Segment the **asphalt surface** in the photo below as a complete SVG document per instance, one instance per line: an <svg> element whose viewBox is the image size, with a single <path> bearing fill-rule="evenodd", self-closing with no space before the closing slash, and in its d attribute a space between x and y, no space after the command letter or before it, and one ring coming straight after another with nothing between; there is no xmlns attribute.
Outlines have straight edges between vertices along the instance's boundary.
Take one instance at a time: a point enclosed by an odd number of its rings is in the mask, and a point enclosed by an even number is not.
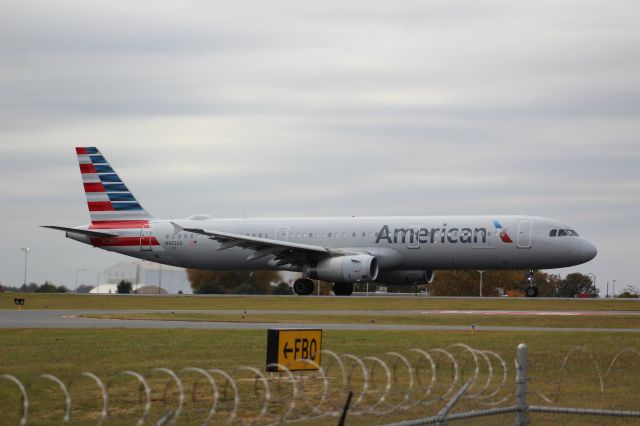
<svg viewBox="0 0 640 426"><path fill-rule="evenodd" d="M78 317L83 314L146 313L166 313L172 311L162 310L119 311L110 310L0 310L0 328L104 328L171 329L241 329L262 330L272 328L320 328L328 330L395 330L418 331L470 331L472 326L440 325L385 325L372 323L368 324L346 324L326 323L309 324L287 323L255 323L242 321L232 322L178 321L98 319ZM242 314L277 314L316 315L399 315L424 314L427 322L429 314L456 313L469 313L469 315L485 315L489 312L496 314L504 314L503 311L341 311L308 311L262 310L243 311L239 310L200 310L188 311L180 310L179 313ZM475 331L560 332L605 332L640 333L640 329L614 328L561 328L539 327L485 326L476 326ZM638 312L581 311L577 315L640 315ZM573 311L556 312L555 315L576 315ZM529 315L533 312L545 312L543 311L515 311L519 314Z"/></svg>

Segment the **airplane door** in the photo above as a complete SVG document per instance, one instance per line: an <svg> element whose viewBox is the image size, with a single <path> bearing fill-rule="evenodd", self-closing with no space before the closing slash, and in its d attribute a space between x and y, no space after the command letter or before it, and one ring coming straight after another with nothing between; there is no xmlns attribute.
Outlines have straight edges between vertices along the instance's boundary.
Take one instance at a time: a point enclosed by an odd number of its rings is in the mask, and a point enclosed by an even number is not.
<svg viewBox="0 0 640 426"><path fill-rule="evenodd" d="M520 221L519 224L518 232L517 247L521 249L527 249L531 248L531 238L533 222L531 221Z"/></svg>
<svg viewBox="0 0 640 426"><path fill-rule="evenodd" d="M140 235L140 251L152 251L151 240L152 230L148 228L141 228Z"/></svg>
<svg viewBox="0 0 640 426"><path fill-rule="evenodd" d="M275 239L281 241L286 241L288 240L289 228L288 226L280 226L276 228Z"/></svg>

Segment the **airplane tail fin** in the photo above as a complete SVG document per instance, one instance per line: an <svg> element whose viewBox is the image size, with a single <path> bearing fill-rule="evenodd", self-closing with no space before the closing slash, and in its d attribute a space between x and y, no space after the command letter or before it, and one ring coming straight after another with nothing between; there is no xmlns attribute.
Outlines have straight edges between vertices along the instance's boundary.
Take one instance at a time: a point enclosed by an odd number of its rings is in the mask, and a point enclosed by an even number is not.
<svg viewBox="0 0 640 426"><path fill-rule="evenodd" d="M93 147L76 147L78 159L92 224L90 228L114 228L141 227L153 218L139 203L97 148Z"/></svg>

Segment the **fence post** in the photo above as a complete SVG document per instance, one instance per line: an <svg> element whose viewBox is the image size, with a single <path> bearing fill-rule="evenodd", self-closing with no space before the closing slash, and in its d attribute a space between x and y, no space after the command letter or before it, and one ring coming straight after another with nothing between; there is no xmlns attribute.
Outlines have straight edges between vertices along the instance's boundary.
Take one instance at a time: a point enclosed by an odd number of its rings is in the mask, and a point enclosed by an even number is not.
<svg viewBox="0 0 640 426"><path fill-rule="evenodd" d="M527 421L528 408L527 405L527 383L528 379L527 372L527 345L524 343L520 343L517 348L517 371L516 375L517 397L517 409L518 407L516 422L516 426L527 426Z"/></svg>

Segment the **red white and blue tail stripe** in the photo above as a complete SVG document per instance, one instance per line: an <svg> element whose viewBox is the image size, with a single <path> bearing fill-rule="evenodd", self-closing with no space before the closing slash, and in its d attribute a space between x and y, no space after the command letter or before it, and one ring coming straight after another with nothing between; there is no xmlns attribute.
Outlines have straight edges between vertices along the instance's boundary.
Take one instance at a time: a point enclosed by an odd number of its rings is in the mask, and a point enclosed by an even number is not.
<svg viewBox="0 0 640 426"><path fill-rule="evenodd" d="M93 147L77 147L76 150L91 219L91 228L142 228L153 218L139 203L97 148Z"/></svg>

